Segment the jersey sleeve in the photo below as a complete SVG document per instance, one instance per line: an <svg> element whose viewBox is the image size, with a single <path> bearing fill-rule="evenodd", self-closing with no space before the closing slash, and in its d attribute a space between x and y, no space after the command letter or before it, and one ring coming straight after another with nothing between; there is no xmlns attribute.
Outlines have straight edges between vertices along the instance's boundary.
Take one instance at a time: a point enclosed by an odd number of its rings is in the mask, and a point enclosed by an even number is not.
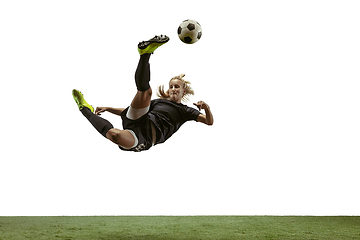
<svg viewBox="0 0 360 240"><path fill-rule="evenodd" d="M197 121L198 116L201 114L198 110L191 107L188 107L187 109L188 117L188 121L193 120Z"/></svg>

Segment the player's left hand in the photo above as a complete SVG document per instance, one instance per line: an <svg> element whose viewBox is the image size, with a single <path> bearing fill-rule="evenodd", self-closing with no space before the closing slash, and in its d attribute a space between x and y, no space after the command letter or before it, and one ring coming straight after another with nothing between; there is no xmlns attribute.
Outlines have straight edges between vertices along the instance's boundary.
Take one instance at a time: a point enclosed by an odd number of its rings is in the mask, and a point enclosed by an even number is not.
<svg viewBox="0 0 360 240"><path fill-rule="evenodd" d="M198 101L197 103L193 103L194 105L198 107L199 111L202 109L208 110L210 108L206 103L202 101Z"/></svg>

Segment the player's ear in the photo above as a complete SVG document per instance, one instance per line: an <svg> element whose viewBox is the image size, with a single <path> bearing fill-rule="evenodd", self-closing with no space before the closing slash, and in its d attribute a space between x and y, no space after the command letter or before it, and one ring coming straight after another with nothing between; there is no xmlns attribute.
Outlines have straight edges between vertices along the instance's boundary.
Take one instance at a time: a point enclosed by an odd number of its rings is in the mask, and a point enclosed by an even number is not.
<svg viewBox="0 0 360 240"><path fill-rule="evenodd" d="M184 89L182 97L186 94L186 89Z"/></svg>

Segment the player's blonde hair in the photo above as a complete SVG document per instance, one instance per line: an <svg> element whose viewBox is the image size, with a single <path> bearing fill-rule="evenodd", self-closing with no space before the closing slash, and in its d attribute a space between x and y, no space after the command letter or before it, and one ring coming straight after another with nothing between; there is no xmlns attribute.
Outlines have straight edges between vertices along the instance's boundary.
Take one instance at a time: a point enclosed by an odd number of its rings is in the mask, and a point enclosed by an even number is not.
<svg viewBox="0 0 360 240"><path fill-rule="evenodd" d="M181 74L178 76L176 76L172 78L169 82L170 82L173 80L178 80L182 81L185 92L183 96L182 97L182 101L188 102L190 95L194 95L194 90L190 87L191 82L185 80L182 78L186 75L185 74ZM170 98L169 91L168 89L165 93L164 89L164 85L162 85L158 87L158 91L157 94L160 98L164 99L168 99Z"/></svg>

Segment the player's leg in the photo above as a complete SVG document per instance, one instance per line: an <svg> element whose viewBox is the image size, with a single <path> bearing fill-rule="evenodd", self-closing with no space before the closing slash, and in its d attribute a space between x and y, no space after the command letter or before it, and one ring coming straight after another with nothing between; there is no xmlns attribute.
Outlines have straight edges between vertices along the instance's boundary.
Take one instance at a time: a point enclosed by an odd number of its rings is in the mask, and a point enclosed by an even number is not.
<svg viewBox="0 0 360 240"><path fill-rule="evenodd" d="M135 81L138 91L133 100L130 106L134 109L142 109L147 108L150 104L151 100L152 90L149 83L150 81L150 67L149 60L152 53L160 46L164 44L170 40L167 36L160 35L162 36L157 36L147 41L140 42L138 45L138 50L140 54L140 58L135 75Z"/></svg>
<svg viewBox="0 0 360 240"><path fill-rule="evenodd" d="M107 137L106 135L109 130L113 128L113 125L107 120L93 113L92 110L87 107L82 107L84 108L80 109L81 113L84 115L97 131L105 137Z"/></svg>
<svg viewBox="0 0 360 240"><path fill-rule="evenodd" d="M88 120L99 133L116 144L121 146L125 148L131 148L134 144L136 140L134 136L127 130L123 130L115 129L111 123L107 120L93 113L94 110L93 107L86 102L81 92L74 89L72 93L75 100L81 112Z"/></svg>
<svg viewBox="0 0 360 240"><path fill-rule="evenodd" d="M150 53L146 53L142 55L141 54L140 58L135 74L135 81L137 89L138 90L131 104L131 107L135 109L142 109L148 107L150 104L152 92L152 90L149 83L150 81L150 67L149 60L151 55Z"/></svg>
<svg viewBox="0 0 360 240"><path fill-rule="evenodd" d="M121 130L113 128L106 133L106 137L113 142L118 145L124 148L129 149L135 146L136 140L134 136L127 130Z"/></svg>

